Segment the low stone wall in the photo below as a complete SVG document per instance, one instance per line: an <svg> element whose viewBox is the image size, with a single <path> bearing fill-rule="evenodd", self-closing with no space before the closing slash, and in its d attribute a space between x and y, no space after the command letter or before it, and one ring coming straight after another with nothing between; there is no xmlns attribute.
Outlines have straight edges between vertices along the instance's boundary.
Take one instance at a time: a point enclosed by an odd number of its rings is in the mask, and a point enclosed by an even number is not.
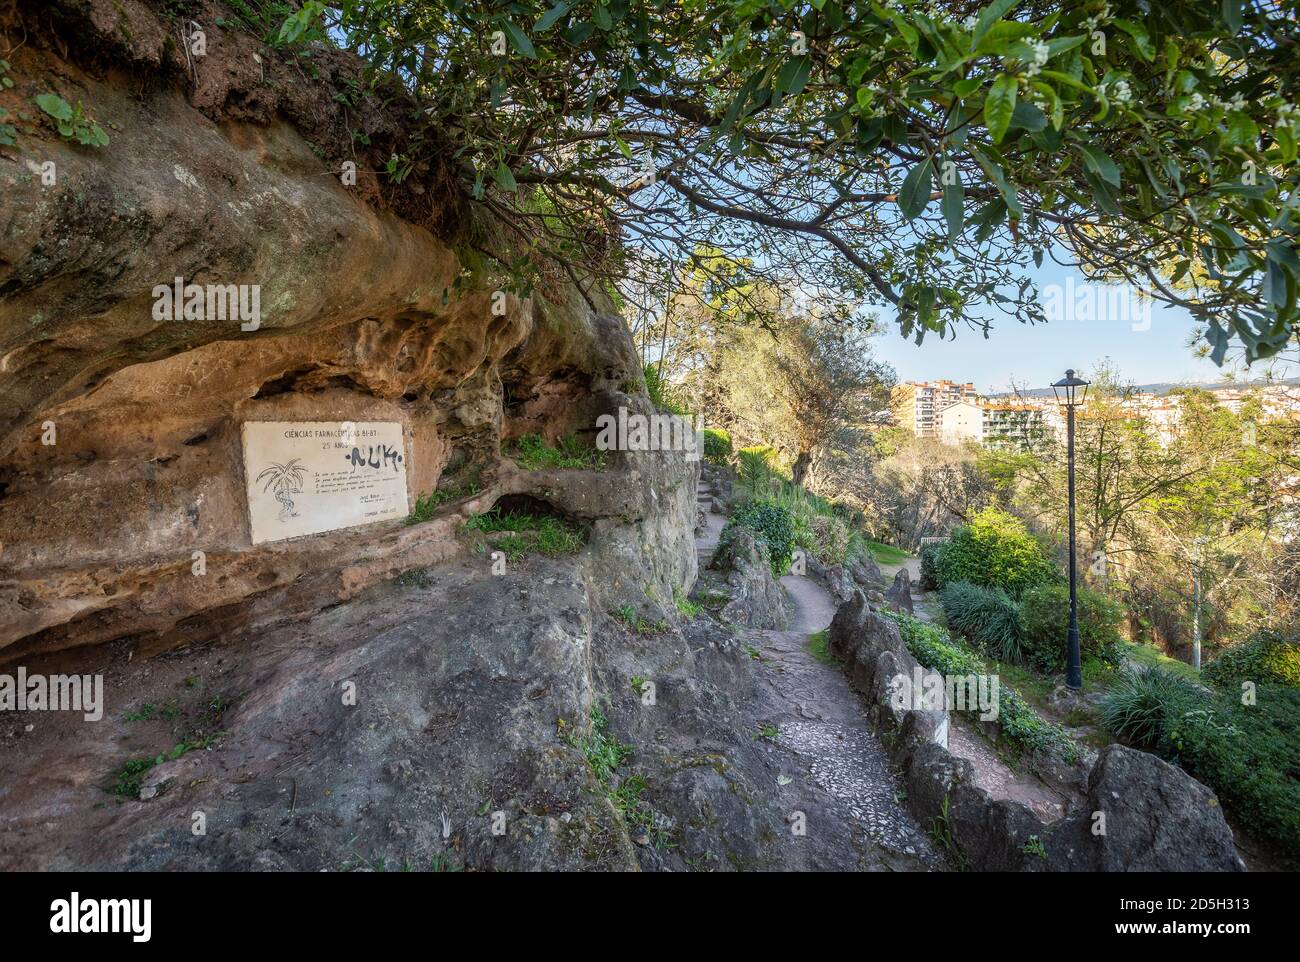
<svg viewBox="0 0 1300 962"><path fill-rule="evenodd" d="M1115 744L1104 748L1087 776L1085 806L1054 823L1044 823L1031 809L1015 801L995 799L975 784L973 765L948 751L949 714L945 709L901 707L894 693L899 675L910 679L920 666L903 641L897 625L859 593L838 609L829 631L830 650L843 661L855 687L865 696L868 711L905 778L908 806L924 827L931 828L963 867L985 871L1244 871L1215 795L1181 770L1150 754Z"/></svg>

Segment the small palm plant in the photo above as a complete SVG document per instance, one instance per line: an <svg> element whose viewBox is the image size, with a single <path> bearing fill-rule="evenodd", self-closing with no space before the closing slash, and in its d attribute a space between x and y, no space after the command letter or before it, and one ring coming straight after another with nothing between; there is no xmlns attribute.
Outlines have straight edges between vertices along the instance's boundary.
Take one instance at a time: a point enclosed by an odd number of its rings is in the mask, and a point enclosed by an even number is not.
<svg viewBox="0 0 1300 962"><path fill-rule="evenodd" d="M741 449L737 452L738 466L738 478L742 485L750 492L751 496L761 498L767 495L774 475L773 464L774 450L767 446L754 446Z"/></svg>
<svg viewBox="0 0 1300 962"><path fill-rule="evenodd" d="M285 464L275 463L261 472L255 479L256 484L266 479L263 491L273 491L275 499L282 505L278 517L281 522L297 516L291 495L301 493L306 474L306 468L299 463L300 459L295 458Z"/></svg>

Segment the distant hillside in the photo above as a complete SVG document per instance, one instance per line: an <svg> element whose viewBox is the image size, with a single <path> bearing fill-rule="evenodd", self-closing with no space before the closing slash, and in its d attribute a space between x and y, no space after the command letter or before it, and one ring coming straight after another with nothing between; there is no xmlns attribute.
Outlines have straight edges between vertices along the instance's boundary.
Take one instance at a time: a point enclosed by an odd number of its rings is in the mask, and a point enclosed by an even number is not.
<svg viewBox="0 0 1300 962"><path fill-rule="evenodd" d="M1268 386L1279 386L1300 387L1300 377L1270 381L1198 382L1165 382L1137 385L1136 390L1147 393L1162 395L1179 388L1199 388L1210 391L1257 388ZM989 397L1008 397L1013 396L1038 397L1053 397L1053 389L1049 386L1013 392L1002 392Z"/></svg>

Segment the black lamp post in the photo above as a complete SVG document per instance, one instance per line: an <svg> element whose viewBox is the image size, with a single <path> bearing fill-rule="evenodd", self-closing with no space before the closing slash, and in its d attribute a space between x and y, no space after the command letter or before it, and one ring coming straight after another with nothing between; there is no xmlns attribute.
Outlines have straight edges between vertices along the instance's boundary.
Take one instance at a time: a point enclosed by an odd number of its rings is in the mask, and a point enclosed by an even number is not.
<svg viewBox="0 0 1300 962"><path fill-rule="evenodd" d="M1084 403L1089 382L1075 376L1073 369L1066 371L1066 377L1052 385L1058 404L1065 408L1067 419L1068 500L1069 520L1069 558L1070 614L1068 638L1066 686L1076 691L1082 688L1080 642L1077 612L1076 579L1075 467L1074 440L1075 409Z"/></svg>

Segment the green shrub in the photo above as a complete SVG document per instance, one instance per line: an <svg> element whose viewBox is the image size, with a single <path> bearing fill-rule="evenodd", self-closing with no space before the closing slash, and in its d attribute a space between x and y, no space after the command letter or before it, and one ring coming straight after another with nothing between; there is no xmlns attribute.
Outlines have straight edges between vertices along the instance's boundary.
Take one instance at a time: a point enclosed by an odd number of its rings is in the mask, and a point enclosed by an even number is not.
<svg viewBox="0 0 1300 962"><path fill-rule="evenodd" d="M788 509L773 501L753 501L735 511L727 525L740 525L753 531L757 541L766 547L774 576L780 577L788 568L792 558L795 544L795 532L793 520Z"/></svg>
<svg viewBox="0 0 1300 962"><path fill-rule="evenodd" d="M730 458L732 451L732 441L728 432L721 429L706 428L703 432L704 437L703 448L703 455L706 460L715 464L725 464Z"/></svg>
<svg viewBox="0 0 1300 962"><path fill-rule="evenodd" d="M1292 688L1300 688L1300 643L1295 635L1287 636L1268 630L1261 630L1246 641L1220 654L1203 671L1204 677L1219 687L1239 688L1241 682L1273 683Z"/></svg>
<svg viewBox="0 0 1300 962"><path fill-rule="evenodd" d="M1025 627L1019 606L1002 589L979 586L966 582L955 582L945 585L940 592L940 600L948 626L968 637L988 654L1002 661L1017 663L1024 660Z"/></svg>
<svg viewBox="0 0 1300 962"><path fill-rule="evenodd" d="M920 547L920 562L919 584L921 589L931 591L936 590L940 587L939 576L942 554L948 542L928 542Z"/></svg>
<svg viewBox="0 0 1300 962"><path fill-rule="evenodd" d="M1079 748L1063 729L1042 719L1033 708L1016 690L1005 684L999 684L999 710L998 725L1002 734L1022 752L1052 754L1071 764L1079 759ZM899 624L901 636L911 652L924 667L944 675L964 675L985 673L986 669L981 659L942 629L905 613L885 612Z"/></svg>
<svg viewBox="0 0 1300 962"><path fill-rule="evenodd" d="M1026 658L1034 668L1045 673L1058 672L1065 667L1067 638L1069 623L1069 585L1062 582L1050 582L1028 589L1021 598L1021 608L1026 635ZM1084 588L1078 588L1077 597L1081 652L1094 655L1110 665L1122 661L1120 629L1123 619L1123 609L1118 603L1101 593Z"/></svg>
<svg viewBox="0 0 1300 962"><path fill-rule="evenodd" d="M1177 763L1216 792L1223 804L1262 837L1273 839L1292 855L1300 855L1300 751L1300 690L1277 685L1260 685L1255 690L1255 704L1243 705L1237 691L1210 691L1161 668L1126 672L1100 705L1099 717L1107 729L1135 746L1152 750Z"/></svg>
<svg viewBox="0 0 1300 962"><path fill-rule="evenodd" d="M1177 761L1196 778L1212 788L1227 808L1262 838L1273 840L1292 855L1300 855L1300 718L1300 690L1276 685L1259 685L1254 705L1242 705L1237 693L1217 692L1206 709L1192 710L1173 720L1166 736Z"/></svg>
<svg viewBox="0 0 1300 962"><path fill-rule="evenodd" d="M937 580L940 586L958 581L1001 588L1014 598L1019 598L1026 590L1057 578L1057 572L1040 543L1029 533L1020 518L990 506L975 515L967 523L956 530L937 559Z"/></svg>
<svg viewBox="0 0 1300 962"><path fill-rule="evenodd" d="M837 517L817 514L810 517L804 527L802 536L797 539L800 546L825 564L842 564L848 553L850 534L847 524Z"/></svg>
<svg viewBox="0 0 1300 962"><path fill-rule="evenodd" d="M1195 683L1166 671L1154 668L1126 669L1121 673L1099 705L1098 717L1103 726L1114 735L1140 748L1152 751L1169 750L1165 740L1172 722L1205 702L1208 693Z"/></svg>
<svg viewBox="0 0 1300 962"><path fill-rule="evenodd" d="M667 382L660 376L658 366L654 364L646 364L644 368L644 374L647 392L651 401L659 411L680 416L688 413L685 408L674 400L671 396L671 390Z"/></svg>

